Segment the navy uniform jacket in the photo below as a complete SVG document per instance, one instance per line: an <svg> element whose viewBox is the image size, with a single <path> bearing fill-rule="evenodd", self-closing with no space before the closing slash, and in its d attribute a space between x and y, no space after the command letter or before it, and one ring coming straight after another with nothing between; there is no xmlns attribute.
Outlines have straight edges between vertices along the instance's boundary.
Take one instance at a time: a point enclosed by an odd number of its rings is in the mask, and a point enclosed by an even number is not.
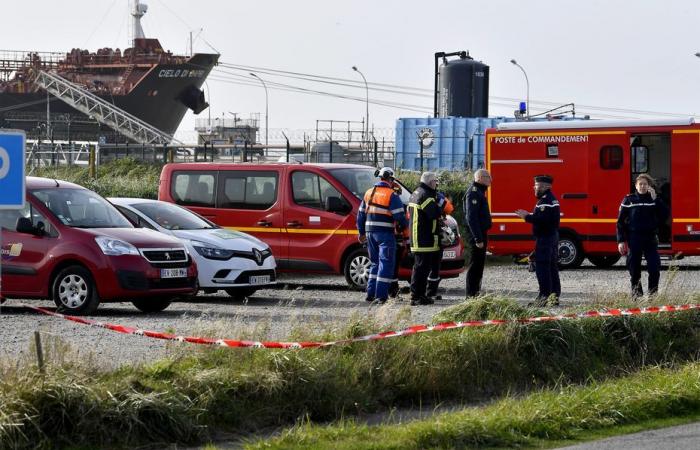
<svg viewBox="0 0 700 450"><path fill-rule="evenodd" d="M663 224L668 217L669 212L667 207L659 197L653 201L649 193L643 195L637 192L625 196L620 206L617 223L617 243L625 242L629 240L630 235L640 235L655 236L658 230L659 225Z"/></svg>
<svg viewBox="0 0 700 450"><path fill-rule="evenodd" d="M560 209L559 202L552 193L551 190L547 190L538 200L532 213L525 217L525 221L533 224L533 233L536 238L541 238L554 236L558 232L560 221Z"/></svg>
<svg viewBox="0 0 700 450"><path fill-rule="evenodd" d="M465 213L466 221L474 241L478 243L484 242L488 231L492 225L492 220L486 194L487 186L474 182L467 191L465 202Z"/></svg>

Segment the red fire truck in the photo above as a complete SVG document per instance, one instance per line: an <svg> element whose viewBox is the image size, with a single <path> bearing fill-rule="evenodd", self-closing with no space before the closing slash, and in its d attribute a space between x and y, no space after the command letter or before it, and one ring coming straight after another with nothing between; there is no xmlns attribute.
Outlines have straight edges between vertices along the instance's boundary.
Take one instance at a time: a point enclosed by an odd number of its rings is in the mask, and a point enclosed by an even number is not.
<svg viewBox="0 0 700 450"><path fill-rule="evenodd" d="M560 201L561 213L559 252L560 265L567 268L579 266L586 257L598 267L612 266L619 258L616 243L616 222L619 206L625 195L633 191L635 178L640 173L649 173L656 181L656 191L671 210L671 217L659 231L659 253L671 256L700 255L700 125L691 120L585 120L550 122L520 122L502 123L486 132L486 165L494 179L489 198L494 224L489 236L489 250L496 255L522 255L531 252L534 244L530 224L525 223L513 213L518 208L531 210L535 202L533 194L533 175L549 174L554 177L553 191Z"/></svg>

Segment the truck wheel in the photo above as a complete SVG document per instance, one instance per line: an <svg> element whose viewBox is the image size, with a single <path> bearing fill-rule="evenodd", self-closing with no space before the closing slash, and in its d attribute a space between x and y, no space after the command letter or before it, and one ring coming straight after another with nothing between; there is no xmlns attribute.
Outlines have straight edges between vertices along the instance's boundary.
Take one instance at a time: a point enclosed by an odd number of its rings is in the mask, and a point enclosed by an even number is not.
<svg viewBox="0 0 700 450"><path fill-rule="evenodd" d="M364 290L366 289L369 276L370 262L367 251L361 247L351 252L345 260L344 267L344 273L346 281L351 288L357 290Z"/></svg>
<svg viewBox="0 0 700 450"><path fill-rule="evenodd" d="M621 255L589 255L588 258L591 263L597 267L602 268L609 268L619 261Z"/></svg>
<svg viewBox="0 0 700 450"><path fill-rule="evenodd" d="M136 308L145 313L151 313L160 312L166 309L171 303L171 298L146 298L132 301L132 303Z"/></svg>
<svg viewBox="0 0 700 450"><path fill-rule="evenodd" d="M579 267L584 259L584 255L579 240L570 234L567 233L560 235L558 246L558 261L560 269L571 269Z"/></svg>
<svg viewBox="0 0 700 450"><path fill-rule="evenodd" d="M245 300L245 298L253 295L257 290L257 288L245 287L236 287L232 288L228 288L224 291L230 296L237 300Z"/></svg>
<svg viewBox="0 0 700 450"><path fill-rule="evenodd" d="M53 281L53 286L52 290L54 303L55 303L59 312L77 315L85 315L94 313L98 307L100 300L91 273L85 267L77 266L70 266L60 271Z"/></svg>

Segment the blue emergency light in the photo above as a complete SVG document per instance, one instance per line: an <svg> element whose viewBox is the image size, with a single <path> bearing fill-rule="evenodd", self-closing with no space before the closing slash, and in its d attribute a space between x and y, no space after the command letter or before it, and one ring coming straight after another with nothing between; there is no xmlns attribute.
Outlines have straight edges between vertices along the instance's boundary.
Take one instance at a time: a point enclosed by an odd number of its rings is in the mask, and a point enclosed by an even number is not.
<svg viewBox="0 0 700 450"><path fill-rule="evenodd" d="M520 102L519 105L519 111L521 114L525 114L527 111L527 106L526 102Z"/></svg>

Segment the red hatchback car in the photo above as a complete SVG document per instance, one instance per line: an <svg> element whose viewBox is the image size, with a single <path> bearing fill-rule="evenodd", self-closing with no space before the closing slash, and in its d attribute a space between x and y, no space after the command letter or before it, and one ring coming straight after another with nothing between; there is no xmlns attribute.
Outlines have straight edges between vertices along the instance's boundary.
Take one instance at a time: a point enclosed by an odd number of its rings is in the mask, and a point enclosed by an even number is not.
<svg viewBox="0 0 700 450"><path fill-rule="evenodd" d="M145 312L156 312L166 309L174 298L195 295L197 275L196 265L180 241L152 230L136 228L108 202L97 194L76 184L50 179L27 177L25 209L17 211L0 211L2 272L2 288L0 298L26 298L53 299L60 310L73 314L89 314L96 310L100 302L129 300L139 309Z"/></svg>

